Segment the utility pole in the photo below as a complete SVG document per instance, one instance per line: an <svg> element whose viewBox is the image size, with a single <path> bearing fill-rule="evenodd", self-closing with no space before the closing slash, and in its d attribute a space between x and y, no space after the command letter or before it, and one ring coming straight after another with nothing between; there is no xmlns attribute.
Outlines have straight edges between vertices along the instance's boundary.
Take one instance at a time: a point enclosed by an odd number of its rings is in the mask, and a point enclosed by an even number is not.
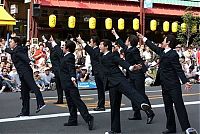
<svg viewBox="0 0 200 134"><path fill-rule="evenodd" d="M144 0L140 0L140 32L143 36L145 33L145 20L144 7ZM140 39L140 44L144 44L143 43Z"/></svg>

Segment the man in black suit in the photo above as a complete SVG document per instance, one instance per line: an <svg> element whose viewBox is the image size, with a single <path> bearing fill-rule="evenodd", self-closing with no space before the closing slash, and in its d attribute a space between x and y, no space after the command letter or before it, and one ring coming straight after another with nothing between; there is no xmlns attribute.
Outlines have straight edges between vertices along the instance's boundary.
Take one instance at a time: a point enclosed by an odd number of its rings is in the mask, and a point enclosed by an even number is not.
<svg viewBox="0 0 200 134"><path fill-rule="evenodd" d="M83 46L83 47L85 50L90 56L91 63L92 67L92 72L95 78L95 82L97 87L98 95L98 103L97 107L92 110L97 111L105 111L105 91L103 87L102 74L102 73L99 61L100 51L98 45L99 47L99 40L98 36L92 36L90 40L90 45L83 43L85 42L81 39L80 35L77 39Z"/></svg>
<svg viewBox="0 0 200 134"><path fill-rule="evenodd" d="M56 89L57 91L58 98L57 102L53 103L56 104L63 104L63 89L61 87L60 76L59 78L60 72L59 72L60 70L60 57L64 56L63 55L63 53L61 49L57 49L61 51L54 51L56 50L52 45L56 47L60 47L60 42L56 41L55 40L54 36L52 35L45 35L43 36L42 37L47 47L49 48L50 52L50 58L52 65L52 70L55 76Z"/></svg>
<svg viewBox="0 0 200 134"><path fill-rule="evenodd" d="M149 103L132 87L131 87L126 78L122 72L119 67L119 65L124 68L131 71L141 68L139 67L141 66L137 65L131 66L126 62L119 57L112 53L112 45L111 41L110 41L106 39L102 40L99 46L101 52L103 53L100 58L100 62L104 76L103 75L103 80L104 90L105 88L109 89L110 100L111 110L111 131L105 133L108 134L112 134L121 133L120 118L120 109L122 94L123 94L128 97L131 101L135 103L139 109L143 110L147 113L149 124L153 120L154 114L150 106L146 103Z"/></svg>
<svg viewBox="0 0 200 134"><path fill-rule="evenodd" d="M13 37L11 40L10 44L10 48L7 48L4 50L10 54L11 54L11 58L13 63L16 68L17 72L18 72L21 83L21 92L22 104L22 108L21 113L16 117L23 116L29 116L30 112L30 91L34 91L37 101L37 108L36 113L38 112L45 107L45 104L42 95L33 78L33 71L29 64L30 64L30 60L28 57L26 50L23 46L20 45L20 39L16 37Z"/></svg>
<svg viewBox="0 0 200 134"><path fill-rule="evenodd" d="M67 98L67 99L68 109L69 107L70 116L68 122L63 125L66 126L77 126L77 107L79 111L84 120L88 123L89 130L92 130L93 128L94 117L90 115L86 106L82 100L81 99L77 86L76 79L75 60L75 55L73 54L75 50L76 46L74 42L69 40L68 39L65 43L65 45L63 48L64 56L61 60L60 71L60 77L62 89L70 95L65 97ZM61 48L53 46L56 50L57 51Z"/></svg>
<svg viewBox="0 0 200 134"><path fill-rule="evenodd" d="M138 70L130 71L128 69L126 75L129 80L130 84L146 99L149 105L151 105L149 100L146 94L145 93L145 73L147 70L147 68L144 63L140 55L140 52L138 48L136 47L138 43L138 37L130 34L127 39L124 45L123 41L120 38L116 32L114 28L113 28L112 32L113 34L116 38L118 44L123 48L125 55L125 59L128 63L132 65L137 64L141 64L142 66L142 68ZM132 105L134 111L134 115L131 119L130 117L129 120L142 120L140 110L133 102Z"/></svg>
<svg viewBox="0 0 200 134"><path fill-rule="evenodd" d="M138 37L144 41L147 46L157 54L160 56L160 61L158 70L156 78L155 85L161 85L162 89L163 101L164 101L166 117L167 117L167 122L166 126L167 130L162 132L164 134L171 133L175 133L176 131L175 114L174 116L173 104L174 104L180 124L183 131L187 131L185 130L191 127L189 122L187 113L184 104L182 96L181 86L180 79L184 85L185 84L185 89L190 89L192 86L189 82L184 73L182 69L181 65L179 61L179 57L177 53L174 49L176 45L176 40L175 36L171 34L167 35L162 43L161 47L158 47L145 37L137 32Z"/></svg>

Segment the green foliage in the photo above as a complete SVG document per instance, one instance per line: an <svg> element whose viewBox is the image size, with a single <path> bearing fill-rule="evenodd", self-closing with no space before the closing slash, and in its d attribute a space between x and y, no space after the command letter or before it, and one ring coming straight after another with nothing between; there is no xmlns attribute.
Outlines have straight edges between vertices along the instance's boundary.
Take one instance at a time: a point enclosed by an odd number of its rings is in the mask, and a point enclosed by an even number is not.
<svg viewBox="0 0 200 134"><path fill-rule="evenodd" d="M200 18L194 15L194 14L191 10L191 8L187 8L184 15L182 17L184 24L185 22L187 26L186 31L185 33L181 31L181 27L179 25L179 29L177 33L177 38L182 44L183 45L188 47L188 46L192 44L195 45L200 44L200 32L198 32L194 33L192 28L196 25L197 27L197 32L199 27L198 25L200 25Z"/></svg>

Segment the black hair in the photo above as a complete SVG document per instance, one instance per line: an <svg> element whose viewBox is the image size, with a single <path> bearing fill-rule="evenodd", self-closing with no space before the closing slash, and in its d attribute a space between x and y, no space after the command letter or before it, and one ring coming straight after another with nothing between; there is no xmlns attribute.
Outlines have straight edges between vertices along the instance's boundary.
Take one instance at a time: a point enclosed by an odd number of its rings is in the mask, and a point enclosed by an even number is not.
<svg viewBox="0 0 200 134"><path fill-rule="evenodd" d="M5 69L8 73L8 69L4 67L3 67L1 71L2 73Z"/></svg>
<svg viewBox="0 0 200 134"><path fill-rule="evenodd" d="M131 46L136 47L138 44L139 40L137 36L132 34L128 35L128 36Z"/></svg>
<svg viewBox="0 0 200 134"><path fill-rule="evenodd" d="M110 40L106 39L102 39L101 42L103 42L104 47L108 47L108 51L111 51L112 53L112 42Z"/></svg>
<svg viewBox="0 0 200 134"><path fill-rule="evenodd" d="M44 37L45 37L48 42L51 36L50 34L45 34Z"/></svg>
<svg viewBox="0 0 200 134"><path fill-rule="evenodd" d="M181 56L180 58L185 59L185 56Z"/></svg>
<svg viewBox="0 0 200 134"><path fill-rule="evenodd" d="M97 47L98 46L100 42L99 41L99 37L97 36L91 36L91 40L92 39L95 44L96 42Z"/></svg>
<svg viewBox="0 0 200 134"><path fill-rule="evenodd" d="M44 47L44 45L41 41L39 44L39 47L42 46Z"/></svg>
<svg viewBox="0 0 200 134"><path fill-rule="evenodd" d="M20 45L21 43L21 42L20 38L16 37L12 37L11 39L16 43L18 44L16 45Z"/></svg>
<svg viewBox="0 0 200 134"><path fill-rule="evenodd" d="M169 46L170 48L175 49L176 45L177 45L177 41L175 36L172 34L168 34L166 37L166 42L169 42L170 40Z"/></svg>
<svg viewBox="0 0 200 134"><path fill-rule="evenodd" d="M69 51L69 52L74 53L76 46L76 45L73 41L69 40L68 40L66 41L65 42L65 48L70 50Z"/></svg>
<svg viewBox="0 0 200 134"><path fill-rule="evenodd" d="M68 34L67 36L67 40L69 40L73 37L72 34Z"/></svg>
<svg viewBox="0 0 200 134"><path fill-rule="evenodd" d="M56 42L58 46L61 46L61 41L57 40L54 41Z"/></svg>

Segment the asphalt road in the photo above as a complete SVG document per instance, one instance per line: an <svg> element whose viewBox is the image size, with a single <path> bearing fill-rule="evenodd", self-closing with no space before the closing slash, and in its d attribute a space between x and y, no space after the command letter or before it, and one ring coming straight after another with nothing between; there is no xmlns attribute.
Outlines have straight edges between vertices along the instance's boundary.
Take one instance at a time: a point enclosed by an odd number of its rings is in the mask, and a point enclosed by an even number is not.
<svg viewBox="0 0 200 134"><path fill-rule="evenodd" d="M42 92L47 106L41 112L37 114L35 113L36 107L36 102L34 94L31 94L31 116L27 117L16 118L15 116L20 113L21 106L20 93L4 93L0 94L0 134L58 134L88 134L92 133L97 134L104 134L105 131L110 130L110 114L109 99L107 91L106 94L106 111L100 112L96 112L91 109L96 107L97 98L97 94L96 90L80 90L80 93L90 112L95 118L94 130L90 131L89 132L87 124L84 121L81 116L78 116L78 126L74 127L67 127L62 124L66 122L69 115L67 106L66 104L58 105L53 104L56 100L56 91L50 91ZM143 120L139 121L129 121L128 117L132 116L133 114L130 101L124 96L123 97L121 108L121 126L123 134L160 134L165 128L166 119L163 104L160 87L148 87L146 90L152 104L153 109L156 115L154 119L152 124L146 124L146 116L143 111L142 114ZM187 92L183 89L184 102L185 102L190 122L192 127L196 128L199 133L200 131L200 85L194 85L192 91ZM178 120L177 121L177 133L182 133Z"/></svg>

